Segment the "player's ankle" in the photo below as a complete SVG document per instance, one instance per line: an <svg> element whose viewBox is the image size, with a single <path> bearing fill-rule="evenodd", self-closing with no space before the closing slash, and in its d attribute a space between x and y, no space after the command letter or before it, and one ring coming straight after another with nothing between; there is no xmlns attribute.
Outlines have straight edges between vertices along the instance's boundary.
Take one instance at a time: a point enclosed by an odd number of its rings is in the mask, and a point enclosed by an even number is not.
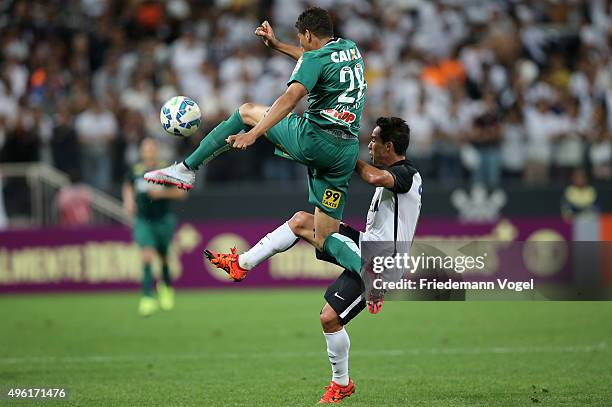
<svg viewBox="0 0 612 407"><path fill-rule="evenodd" d="M241 256L238 256L237 259L237 264L240 269L248 271L251 269L248 265L248 264L243 263L241 259Z"/></svg>
<svg viewBox="0 0 612 407"><path fill-rule="evenodd" d="M349 378L348 374L347 374L340 377L336 377L332 379L335 383L342 387L345 387L349 385Z"/></svg>

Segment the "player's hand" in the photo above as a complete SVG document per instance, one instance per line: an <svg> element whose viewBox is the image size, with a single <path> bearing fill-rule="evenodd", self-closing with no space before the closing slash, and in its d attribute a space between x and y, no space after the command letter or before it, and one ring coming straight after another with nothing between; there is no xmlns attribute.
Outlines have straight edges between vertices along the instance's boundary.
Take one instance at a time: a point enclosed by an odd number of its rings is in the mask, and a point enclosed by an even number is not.
<svg viewBox="0 0 612 407"><path fill-rule="evenodd" d="M255 35L259 36L263 41L265 45L272 48L276 39L275 35L268 21L264 21L255 31Z"/></svg>
<svg viewBox="0 0 612 407"><path fill-rule="evenodd" d="M244 150L248 147L255 143L257 136L249 131L243 134L230 136L225 140L231 147Z"/></svg>
<svg viewBox="0 0 612 407"><path fill-rule="evenodd" d="M378 290L372 289L368 294L367 298L366 303L368 310L371 314L376 314L380 312L382 308L384 302L385 290Z"/></svg>
<svg viewBox="0 0 612 407"><path fill-rule="evenodd" d="M384 300L380 299L382 300L378 300L372 301L373 300L366 301L367 306L368 310L371 314L376 314L381 311L384 301Z"/></svg>

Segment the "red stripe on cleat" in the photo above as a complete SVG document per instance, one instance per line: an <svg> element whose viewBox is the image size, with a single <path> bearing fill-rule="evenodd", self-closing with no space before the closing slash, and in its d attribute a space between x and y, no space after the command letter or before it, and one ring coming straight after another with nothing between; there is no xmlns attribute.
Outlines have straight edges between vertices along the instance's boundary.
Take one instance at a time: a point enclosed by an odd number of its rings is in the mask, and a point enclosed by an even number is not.
<svg viewBox="0 0 612 407"><path fill-rule="evenodd" d="M191 185L180 182L174 182L169 180L150 178L144 177L145 181L161 185L171 185L184 190L190 190L194 187Z"/></svg>

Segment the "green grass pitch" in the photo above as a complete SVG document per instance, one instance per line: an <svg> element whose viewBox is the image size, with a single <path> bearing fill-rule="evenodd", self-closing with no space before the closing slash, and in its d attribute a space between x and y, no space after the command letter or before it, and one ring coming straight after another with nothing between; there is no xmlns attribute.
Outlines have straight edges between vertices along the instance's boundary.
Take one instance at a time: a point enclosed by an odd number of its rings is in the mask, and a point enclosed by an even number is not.
<svg viewBox="0 0 612 407"><path fill-rule="evenodd" d="M143 319L136 314L137 293L17 296L0 297L1 324L0 345L0 388L64 386L70 391L68 401L45 401L44 405L115 406L314 406L331 376L318 319L323 290L249 290L236 287L227 290L178 292L176 310ZM611 406L612 398L612 302L447 302L387 302L379 316L364 312L347 327L351 338L351 374L357 386L357 392L343 403L350 406ZM4 401L0 404L40 405L41 401Z"/></svg>

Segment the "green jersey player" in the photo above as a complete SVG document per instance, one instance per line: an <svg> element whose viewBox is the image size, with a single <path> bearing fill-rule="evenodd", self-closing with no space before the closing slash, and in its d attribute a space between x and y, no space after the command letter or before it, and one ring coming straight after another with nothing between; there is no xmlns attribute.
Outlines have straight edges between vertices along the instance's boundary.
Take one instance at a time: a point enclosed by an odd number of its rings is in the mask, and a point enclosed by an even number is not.
<svg viewBox="0 0 612 407"><path fill-rule="evenodd" d="M326 10L311 6L300 15L296 23L300 47L279 42L268 23L264 22L255 32L266 45L298 60L288 83L288 89L269 107L248 103L244 104L227 119L206 135L198 148L185 161L163 169L149 172L144 177L147 181L172 185L186 189L192 188L197 168L230 148L245 149L262 136L266 136L276 147L276 153L308 166L309 202L315 206L314 216L315 246L335 258L342 265L349 269L353 251L344 240L333 234L338 229L347 197L349 183L359 152L358 132L367 86L364 77L364 63L357 46L351 41L334 36L331 18ZM239 261L238 254L213 254L228 265L225 269L236 282L244 279L248 271ZM308 107L303 117L292 113L298 102L308 94ZM246 133L238 135L243 129Z"/></svg>
<svg viewBox="0 0 612 407"><path fill-rule="evenodd" d="M143 179L143 174L153 168L159 166L158 155L158 145L154 139L146 138L140 144L140 162L130 167L125 179L122 191L124 209L127 214L134 217L133 230L134 239L141 249L141 257L143 266L142 283L142 295L139 306L139 313L144 316L148 316L157 310L158 306L165 310L173 309L174 297L167 258L169 247L173 236L176 220L171 208L172 200L184 198L186 193L180 190L147 184ZM158 302L153 296L153 277L151 267L152 262L156 254L160 257L162 268L162 280L157 286Z"/></svg>

